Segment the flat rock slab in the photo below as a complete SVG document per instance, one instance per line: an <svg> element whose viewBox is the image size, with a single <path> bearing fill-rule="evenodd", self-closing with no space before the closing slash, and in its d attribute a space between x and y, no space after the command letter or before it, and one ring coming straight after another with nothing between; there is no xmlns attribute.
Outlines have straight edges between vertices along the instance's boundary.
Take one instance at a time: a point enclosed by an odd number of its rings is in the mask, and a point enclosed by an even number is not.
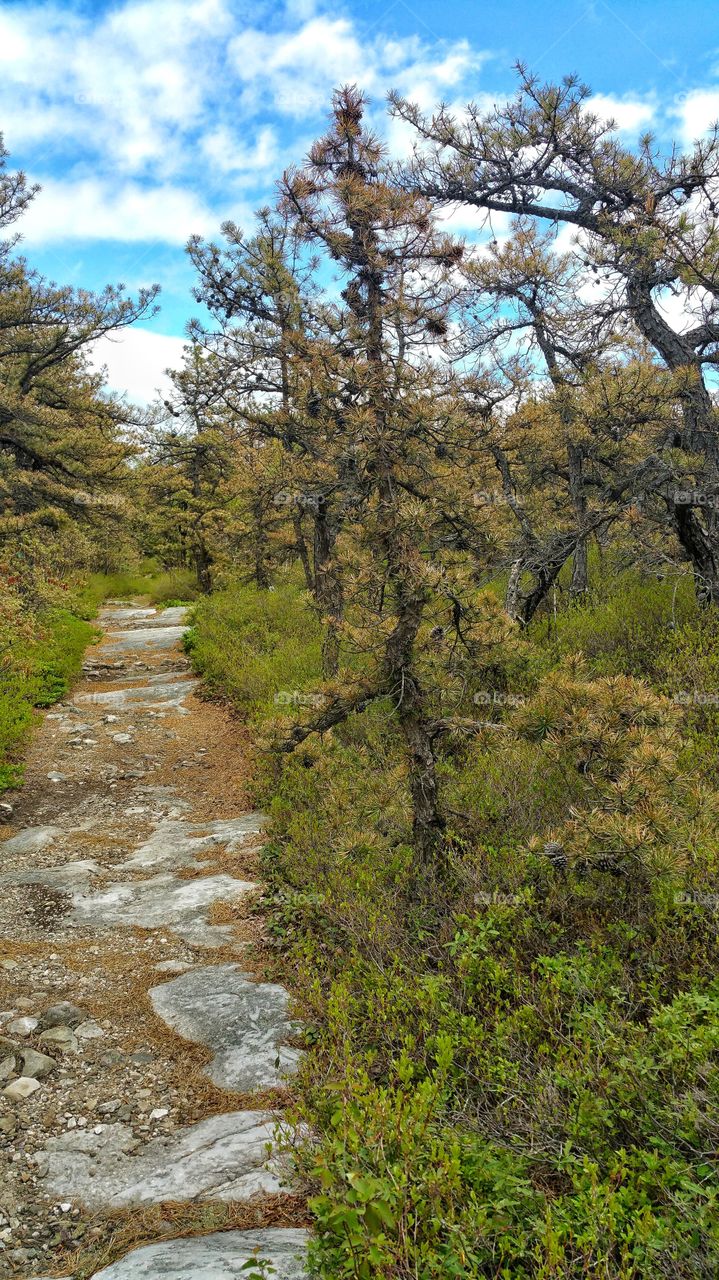
<svg viewBox="0 0 719 1280"><path fill-rule="evenodd" d="M296 1069L301 1052L285 1044L298 1029L287 1016L288 992L279 985L253 982L234 964L196 968L150 990L149 994L156 1012L172 1029L185 1038L208 1046L216 1056L204 1071L216 1085L243 1092L280 1085L285 1076Z"/></svg>
<svg viewBox="0 0 719 1280"><path fill-rule="evenodd" d="M0 885L24 884L28 885L35 884L66 888L76 886L102 872L102 868L95 860L86 859L65 863L58 866L6 873L0 876Z"/></svg>
<svg viewBox="0 0 719 1280"><path fill-rule="evenodd" d="M127 607L101 610L100 617L101 622L114 622L126 625L142 624L143 620L154 618L157 612L155 608Z"/></svg>
<svg viewBox="0 0 719 1280"><path fill-rule="evenodd" d="M216 901L232 900L256 887L252 882L247 882L222 874L189 880L182 880L170 874L160 874L145 880L111 884L94 894L76 894L73 905L73 918L79 924L97 927L109 927L115 925L149 928L171 928L186 941L202 946L221 946L232 934L231 926L211 926L206 921L207 908Z"/></svg>
<svg viewBox="0 0 719 1280"><path fill-rule="evenodd" d="M62 829L56 826L28 827L0 845L0 854L19 854L40 852L51 845L57 837L62 833Z"/></svg>
<svg viewBox="0 0 719 1280"><path fill-rule="evenodd" d="M195 1237L175 1239L139 1248L94 1275L96 1280L243 1280L249 1273L242 1268L251 1260L265 1260L275 1269L269 1273L273 1280L305 1280L307 1272L303 1261L307 1244L307 1233L298 1229L270 1229L254 1231L231 1231ZM47 1276L39 1280L52 1280Z"/></svg>
<svg viewBox="0 0 719 1280"><path fill-rule="evenodd" d="M144 868L170 864L173 868L192 864L198 854L219 847L225 847L230 851L240 848L248 836L259 834L266 822L265 816L259 813L250 813L234 819L191 824L180 820L160 822L148 840L121 865L126 869Z"/></svg>
<svg viewBox="0 0 719 1280"><path fill-rule="evenodd" d="M162 610L155 610L153 618L146 625L154 627L175 627L184 623L187 617L189 611L186 606L171 606Z"/></svg>
<svg viewBox="0 0 719 1280"><path fill-rule="evenodd" d="M184 680L164 681L151 684L149 682L139 686L90 694L77 694L74 700L77 704L86 704L121 709L125 707L135 708L145 705L153 707L175 707L181 705L184 697L194 689L199 682L193 678Z"/></svg>
<svg viewBox="0 0 719 1280"><path fill-rule="evenodd" d="M273 1139L274 1121L270 1113L245 1111L213 1117L166 1137L158 1137L141 1148L130 1127L120 1123L102 1126L100 1134L90 1130L75 1130L50 1139L36 1159L45 1190L58 1197L78 1200L91 1209L119 1208L173 1201L244 1201L259 1193L276 1193L281 1190L281 1165L267 1151Z"/></svg>
<svg viewBox="0 0 719 1280"><path fill-rule="evenodd" d="M149 649L171 649L179 642L186 629L184 626L164 625L129 629L107 633L102 649L103 656L112 653L118 653Z"/></svg>

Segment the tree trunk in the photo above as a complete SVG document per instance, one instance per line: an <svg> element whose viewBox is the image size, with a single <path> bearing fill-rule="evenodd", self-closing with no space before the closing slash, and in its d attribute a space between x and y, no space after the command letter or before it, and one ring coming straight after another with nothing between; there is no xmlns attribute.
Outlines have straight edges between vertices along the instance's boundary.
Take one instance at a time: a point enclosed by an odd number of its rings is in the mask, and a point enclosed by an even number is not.
<svg viewBox="0 0 719 1280"><path fill-rule="evenodd" d="M314 596L327 620L322 649L323 676L328 679L336 675L339 667L339 654L340 648L339 629L344 609L344 599L342 586L333 564L333 556L336 532L331 521L325 499L321 498L318 502L314 519Z"/></svg>
<svg viewBox="0 0 719 1280"><path fill-rule="evenodd" d="M677 535L692 564L697 600L703 606L719 604L719 545L714 533L706 531L695 514L691 506L675 503L673 509L674 521Z"/></svg>
<svg viewBox="0 0 719 1280"><path fill-rule="evenodd" d="M521 595L520 588L522 573L522 559L517 559L511 566L505 599L505 609L510 618L514 621L519 621L521 610Z"/></svg>
<svg viewBox="0 0 719 1280"><path fill-rule="evenodd" d="M436 864L438 852L445 826L440 807L435 755L424 693L412 669L415 643L425 604L423 596L403 577L398 578L391 574L397 594L396 599L397 622L387 642L386 665L388 691L394 703L408 754L409 783L413 814L413 845L420 864L425 867Z"/></svg>
<svg viewBox="0 0 719 1280"><path fill-rule="evenodd" d="M307 546L302 527L301 514L295 509L292 516L293 528L295 536L295 546L299 555L303 570L306 587L312 593L314 593L315 585Z"/></svg>
<svg viewBox="0 0 719 1280"><path fill-rule="evenodd" d="M212 574L211 570L212 562L212 558L204 542L201 540L195 545L194 556L194 564L195 572L198 584L203 594L210 594L212 589Z"/></svg>
<svg viewBox="0 0 719 1280"><path fill-rule="evenodd" d="M583 529L586 521L586 497L583 485L583 456L581 448L575 444L568 444L569 482L577 529ZM588 547L586 537L580 536L573 554L573 564L570 588L570 596L573 600L582 599L588 590Z"/></svg>
<svg viewBox="0 0 719 1280"><path fill-rule="evenodd" d="M715 488L719 474L719 439L717 414L705 383L696 353L680 334L674 332L656 307L648 281L630 279L627 286L627 295L635 321L641 332L656 349L672 373L689 375L680 393L683 426L680 447L684 450L702 455L706 461L708 484ZM705 528L688 504L674 503L673 520L675 531L693 569L697 599L702 605L719 604L719 532L714 512L709 511Z"/></svg>
<svg viewBox="0 0 719 1280"><path fill-rule="evenodd" d="M264 519L264 514L261 501L258 499L253 505L252 510L254 533L253 541L254 557L254 579L256 587L260 590L267 590L270 585L270 577L267 565L268 553L268 542Z"/></svg>

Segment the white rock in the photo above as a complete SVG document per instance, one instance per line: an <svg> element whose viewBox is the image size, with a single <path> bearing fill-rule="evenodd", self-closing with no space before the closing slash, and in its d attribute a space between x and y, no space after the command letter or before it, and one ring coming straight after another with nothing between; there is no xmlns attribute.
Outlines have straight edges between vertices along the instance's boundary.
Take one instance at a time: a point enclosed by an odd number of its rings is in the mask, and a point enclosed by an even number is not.
<svg viewBox="0 0 719 1280"><path fill-rule="evenodd" d="M176 959L170 959L160 962L155 967L156 972L167 973L178 974L186 972L193 967L192 963Z"/></svg>
<svg viewBox="0 0 719 1280"><path fill-rule="evenodd" d="M32 1095L36 1090L40 1088L40 1082L32 1077L20 1077L5 1087L2 1091L3 1095L7 1097L12 1101L21 1101L26 1099Z"/></svg>
<svg viewBox="0 0 719 1280"><path fill-rule="evenodd" d="M39 1019L27 1016L15 1019L7 1024L7 1030L10 1034L24 1038L29 1036L35 1031L39 1024Z"/></svg>
<svg viewBox="0 0 719 1280"><path fill-rule="evenodd" d="M272 1280L302 1280L307 1274L303 1261L307 1243L307 1233L298 1229L270 1229L220 1232L202 1236L175 1239L138 1248L94 1275L96 1280L237 1280L253 1272L244 1265L256 1259L270 1264ZM38 1280L52 1280L48 1276Z"/></svg>
<svg viewBox="0 0 719 1280"><path fill-rule="evenodd" d="M94 1039L101 1038L105 1035L102 1029L94 1020L88 1020L75 1027L75 1035L81 1039Z"/></svg>
<svg viewBox="0 0 719 1280"><path fill-rule="evenodd" d="M53 843L56 838L61 832L61 828L54 826L44 826L27 828L5 842L0 847L4 854L23 853L37 853L42 851Z"/></svg>
<svg viewBox="0 0 719 1280"><path fill-rule="evenodd" d="M156 1013L176 1032L186 1039L203 1043L214 1051L215 1056L204 1072L218 1086L245 1092L279 1085L286 1074L296 1070L300 1052L286 1043L298 1030L288 1016L289 995L285 989L275 984L253 982L234 964L199 967L152 989L148 993Z"/></svg>
<svg viewBox="0 0 719 1280"><path fill-rule="evenodd" d="M149 1119L152 1121L158 1121L166 1117L169 1113L169 1109L165 1108L155 1108L150 1113Z"/></svg>
<svg viewBox="0 0 719 1280"><path fill-rule="evenodd" d="M223 1201L246 1200L259 1193L279 1193L286 1168L275 1158L269 1157L267 1149L274 1136L274 1118L268 1113L246 1111L215 1116L166 1137L157 1137L141 1148L128 1125L120 1123L105 1125L100 1133L78 1128L47 1140L47 1149L35 1158L50 1194L71 1196L92 1208L108 1207L115 1208L173 1200Z"/></svg>

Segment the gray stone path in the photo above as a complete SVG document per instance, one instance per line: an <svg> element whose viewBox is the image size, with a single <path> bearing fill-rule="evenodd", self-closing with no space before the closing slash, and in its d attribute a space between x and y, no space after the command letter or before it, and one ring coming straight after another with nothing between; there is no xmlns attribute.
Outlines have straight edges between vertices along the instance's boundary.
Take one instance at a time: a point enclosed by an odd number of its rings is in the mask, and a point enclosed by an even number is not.
<svg viewBox="0 0 719 1280"><path fill-rule="evenodd" d="M272 1084L280 1084L285 1075L296 1067L299 1055L297 1051L283 1043L291 1033L287 1012L288 995L279 985L250 981L235 964L196 968L152 989L149 994L156 1012L177 1032L188 1039L205 1044L214 1051L215 1057L207 1069L208 1078L222 1087L247 1092Z"/></svg>
<svg viewBox="0 0 719 1280"><path fill-rule="evenodd" d="M251 1280L252 1273L243 1269L250 1260L263 1261L275 1269L269 1273L273 1280L303 1280L306 1274L302 1261L307 1239L305 1232L294 1228L256 1231L216 1233L190 1239L172 1240L138 1249L96 1274L97 1280ZM46 1276L39 1280L52 1280Z"/></svg>
<svg viewBox="0 0 719 1280"><path fill-rule="evenodd" d="M157 809L141 804L124 812L149 815L154 827L108 866L100 845L90 858L79 853L76 840L93 827L93 821L78 821L84 801L66 810L65 824L30 827L0 844L0 890L26 886L53 895L53 909L62 914L66 927L91 935L124 928L170 930L203 953L197 964L169 961L159 966L158 983L149 993L156 1015L182 1037L208 1046L215 1055L205 1072L215 1084L243 1093L278 1086L297 1065L299 1052L288 1043L296 1032L288 1016L288 993L277 985L252 981L237 964L212 963L211 950L232 940L232 927L208 922L211 904L254 892L256 884L203 865L202 853L253 848L262 830L263 815L250 813L208 822L195 819L179 788L144 789ZM169 1201L242 1201L262 1192L275 1194L289 1185L288 1171L270 1151L276 1121L270 1112L233 1111L157 1136L137 1137L127 1123L101 1123L50 1137L34 1161L45 1193L98 1210ZM199 682L175 670L150 671L142 656L176 649L184 631L185 611L118 606L104 612L105 642L87 664L93 679L131 682L133 686L81 694L52 713L59 733L75 734L69 745L91 752L109 738L116 748L131 751L138 717L156 717L156 754L162 752L163 717L187 713L184 702ZM241 1267L257 1253L275 1268L273 1280L302 1280L306 1234L298 1230L268 1230L224 1233L160 1243L136 1250L95 1274L107 1280L219 1280L249 1274ZM35 860L12 870L12 859L30 853ZM62 789L66 775L48 772L48 779ZM203 869L208 873L182 878L183 868ZM113 834L122 830L122 817L113 812ZM128 661L117 669L114 654Z"/></svg>
<svg viewBox="0 0 719 1280"><path fill-rule="evenodd" d="M232 1113L211 1118L166 1137L156 1138L142 1147L128 1126L120 1123L96 1126L95 1130L74 1130L51 1140L38 1163L47 1190L62 1199L72 1196L91 1208L118 1208L169 1201L243 1201L260 1192L276 1193L281 1187L282 1166L268 1155L268 1147L273 1141L274 1124L271 1114L249 1111Z"/></svg>

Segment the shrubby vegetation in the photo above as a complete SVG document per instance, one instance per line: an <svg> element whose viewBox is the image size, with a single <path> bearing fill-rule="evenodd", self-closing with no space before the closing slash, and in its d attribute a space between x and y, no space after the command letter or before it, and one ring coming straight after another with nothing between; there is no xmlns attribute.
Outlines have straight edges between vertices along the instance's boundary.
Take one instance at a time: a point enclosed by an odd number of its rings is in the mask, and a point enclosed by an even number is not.
<svg viewBox="0 0 719 1280"><path fill-rule="evenodd" d="M388 703L348 718L341 727L295 752L273 774L257 769L258 802L268 806L273 820L264 860L270 929L308 1025L308 1052L299 1081L297 1115L315 1135L298 1153L318 1227L312 1254L321 1277L617 1276L711 1276L719 1261L716 1173L712 1151L717 1121L719 1001L715 884L717 848L716 777L718 709L696 713L662 695L663 676L678 643L693 670L715 633L712 618L686 606L689 617L672 625L672 598L660 584L626 572L604 576L597 604L565 607L557 618L560 641L549 658L540 618L525 637L524 702L492 713L505 728L446 746L438 765L452 822L446 871L418 886L401 735ZM212 597L197 608L192 652L200 670L256 723L258 740L302 709L274 704L272 689L315 690L322 665L310 599L300 587L284 584L268 596L249 588ZM595 652L607 653L631 602L637 621L621 675L592 675L589 662L571 659L566 637L594 625ZM563 856L545 856L553 841Z"/></svg>
<svg viewBox="0 0 719 1280"><path fill-rule="evenodd" d="M253 724L257 799L273 816L264 858L269 926L307 1025L308 1048L297 1086L297 1113L307 1135L296 1152L316 1220L312 1265L324 1280L430 1280L441 1277L712 1277L719 1271L717 893L719 454L710 369L719 362L718 137L663 159L649 138L633 153L590 111L582 85L541 86L522 72L517 99L486 114L470 106L460 120L391 100L417 141L411 161L393 166L366 123L364 97L352 86L336 92L328 129L247 232L228 222L220 244L190 241L205 322L195 321L164 412L139 416L105 394L82 360L83 344L152 306L152 292L131 303L113 289L96 299L45 286L6 250L0 261L11 341L0 354L8 429L0 428L0 570L8 587L2 624L6 670L18 672L18 640L28 639L27 693L7 705L8 741L21 737L29 707L63 688L85 634L76 619L108 591L197 600L188 647L210 693L227 698ZM455 203L515 216L509 236L477 247L449 234L443 214ZM668 289L683 299L697 323L676 334L661 310ZM7 186L10 221L30 197L19 179ZM564 222L578 229L576 244L558 253L555 231ZM150 585L145 558L165 575ZM41 325L31 303L44 297Z"/></svg>
<svg viewBox="0 0 719 1280"><path fill-rule="evenodd" d="M392 168L364 122L364 101L352 88L337 93L329 128L249 235L228 224L223 245L190 244L211 324L193 327L194 349L176 383L175 413L192 423L194 491L203 569L219 590L197 605L190 650L212 693L228 698L254 724L257 799L273 818L264 858L269 926L282 973L292 972L309 1048L298 1079L296 1113L308 1135L296 1152L316 1220L312 1265L325 1280L429 1280L433 1277L712 1277L719 1264L716 1162L719 1020L717 975L717 681L715 412L706 376L717 355L714 182L718 141L663 164L648 142L633 156L589 113L581 86L542 87L524 76L516 102L485 117L471 108L461 126L442 111L431 120L398 99L392 108L417 131L414 162ZM517 214L511 237L480 252L445 234L435 213L454 200ZM694 298L703 283L697 328L672 345L660 320L658 292L669 284ZM584 232L574 251L559 256L550 222L571 221Z"/></svg>

